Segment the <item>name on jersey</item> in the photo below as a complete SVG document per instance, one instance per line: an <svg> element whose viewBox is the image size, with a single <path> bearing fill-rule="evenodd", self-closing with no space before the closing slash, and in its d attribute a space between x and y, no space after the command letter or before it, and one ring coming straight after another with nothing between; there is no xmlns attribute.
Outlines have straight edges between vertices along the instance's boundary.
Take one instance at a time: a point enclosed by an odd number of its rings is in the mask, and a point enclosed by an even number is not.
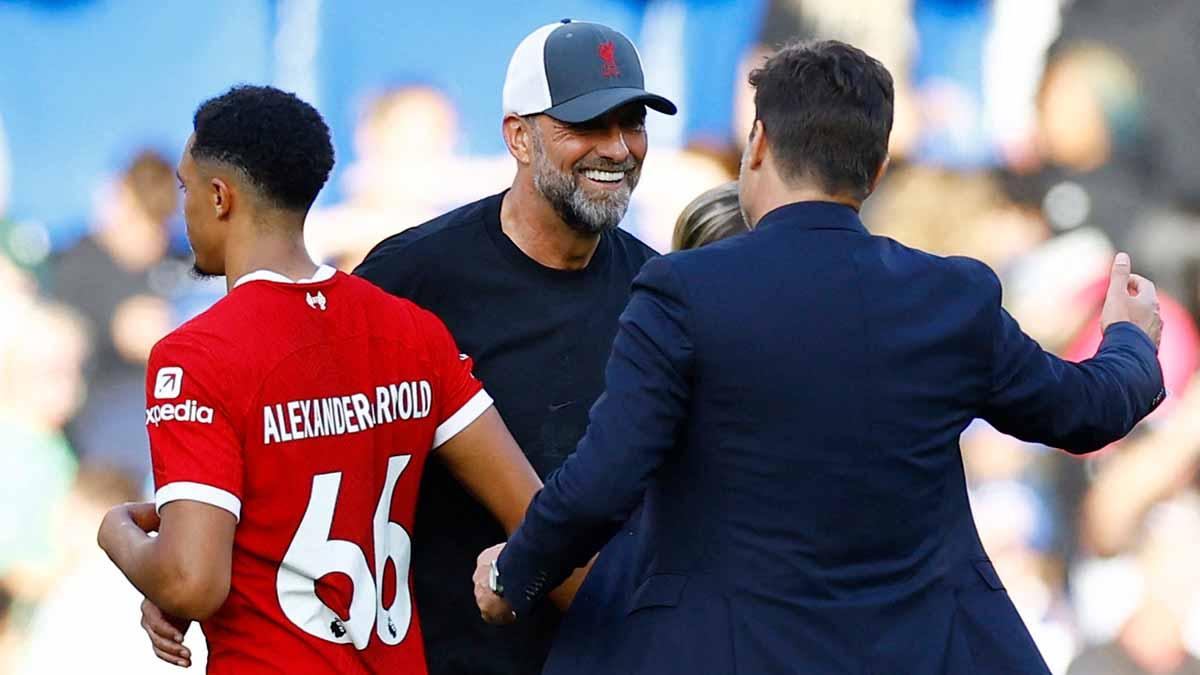
<svg viewBox="0 0 1200 675"><path fill-rule="evenodd" d="M373 398L366 393L355 393L350 395L292 401L263 406L264 446L269 444L361 432L382 424L428 417L432 407L432 387L427 381L421 380L375 387Z"/></svg>

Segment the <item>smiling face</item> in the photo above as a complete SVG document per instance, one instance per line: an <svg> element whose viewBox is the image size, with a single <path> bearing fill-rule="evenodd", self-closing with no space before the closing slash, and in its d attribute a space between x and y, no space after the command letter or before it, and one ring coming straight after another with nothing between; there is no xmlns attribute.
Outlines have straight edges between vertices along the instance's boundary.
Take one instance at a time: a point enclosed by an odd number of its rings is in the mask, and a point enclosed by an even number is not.
<svg viewBox="0 0 1200 675"><path fill-rule="evenodd" d="M568 124L544 115L535 116L530 122L532 162L534 186L547 200L566 224L581 233L591 235L614 229L626 213L632 192L638 181L647 146L645 127L645 107L640 103L631 103L592 120L577 124Z"/></svg>

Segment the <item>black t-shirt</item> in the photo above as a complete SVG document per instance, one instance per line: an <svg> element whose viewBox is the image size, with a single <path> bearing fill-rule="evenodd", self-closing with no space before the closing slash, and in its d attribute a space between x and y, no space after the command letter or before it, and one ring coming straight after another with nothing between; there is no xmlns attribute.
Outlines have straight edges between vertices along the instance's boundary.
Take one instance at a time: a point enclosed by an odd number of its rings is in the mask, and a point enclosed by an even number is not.
<svg viewBox="0 0 1200 675"><path fill-rule="evenodd" d="M603 235L590 264L580 271L548 269L527 256L503 233L499 221L503 193L475 202L382 241L354 272L391 293L431 310L445 322L461 350L475 359L475 370L513 435L543 480L571 454L586 429L590 407L603 391L603 372L634 277L654 251L621 229ZM481 622L469 582L480 550L507 539L501 527L436 461L426 468L417 508L412 556L414 589L431 675L532 675L539 673L561 616L547 603L513 626L495 628Z"/></svg>

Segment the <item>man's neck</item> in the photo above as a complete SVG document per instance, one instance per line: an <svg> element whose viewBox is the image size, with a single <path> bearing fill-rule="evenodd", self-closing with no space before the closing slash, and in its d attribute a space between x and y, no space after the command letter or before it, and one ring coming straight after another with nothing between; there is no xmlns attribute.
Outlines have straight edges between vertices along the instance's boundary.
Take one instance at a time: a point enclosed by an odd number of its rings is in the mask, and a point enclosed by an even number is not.
<svg viewBox="0 0 1200 675"><path fill-rule="evenodd" d="M225 265L227 290L231 290L238 280L245 275L258 270L268 270L294 280L312 277L318 268L305 247L301 230L293 226L281 226L255 227L253 236L246 237L236 242L231 240L227 245Z"/></svg>
<svg viewBox="0 0 1200 675"><path fill-rule="evenodd" d="M589 235L578 232L565 223L550 204L543 198L529 182L518 179L503 199L500 216L502 232L525 254L545 267L563 270L577 270L585 268L590 262L599 244L600 235Z"/></svg>
<svg viewBox="0 0 1200 675"><path fill-rule="evenodd" d="M759 201L757 205L757 213L750 214L756 226L758 222L762 217L778 208L795 203L816 201L837 203L849 206L858 212L863 201L838 194L832 194L818 187L806 184L796 186L788 186L780 185L770 190Z"/></svg>

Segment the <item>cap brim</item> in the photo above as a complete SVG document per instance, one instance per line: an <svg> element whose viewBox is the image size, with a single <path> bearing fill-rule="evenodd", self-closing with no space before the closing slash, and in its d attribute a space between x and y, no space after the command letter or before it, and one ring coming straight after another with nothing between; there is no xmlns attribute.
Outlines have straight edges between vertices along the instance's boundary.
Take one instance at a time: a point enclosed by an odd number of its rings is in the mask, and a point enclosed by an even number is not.
<svg viewBox="0 0 1200 675"><path fill-rule="evenodd" d="M650 108L667 115L674 115L677 111L675 104L661 96L647 92L644 89L629 87L603 89L587 93L546 109L544 113L560 121L573 124L587 121L605 114L616 108L631 102L641 102Z"/></svg>

